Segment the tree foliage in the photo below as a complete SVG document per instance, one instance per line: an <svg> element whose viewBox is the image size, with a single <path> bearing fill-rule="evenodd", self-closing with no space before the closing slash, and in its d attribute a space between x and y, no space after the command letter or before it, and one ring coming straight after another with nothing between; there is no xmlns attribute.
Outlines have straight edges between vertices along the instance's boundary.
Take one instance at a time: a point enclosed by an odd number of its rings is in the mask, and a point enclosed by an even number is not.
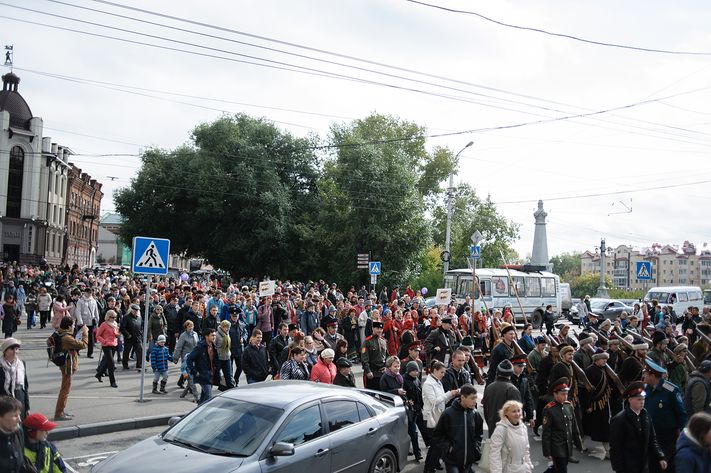
<svg viewBox="0 0 711 473"><path fill-rule="evenodd" d="M317 205L316 182L318 175L318 161L308 140L296 138L279 130L272 123L242 115L221 118L212 123L199 125L192 134L193 146L184 146L175 151L151 150L145 153L141 170L128 187L118 190L114 197L117 210L125 218L121 233L127 242L133 235L152 235L170 238L173 252L206 257L214 265L244 274L264 274L265 270L277 275L305 275L308 269L293 251L308 236L299 219L303 213L313 212Z"/></svg>
<svg viewBox="0 0 711 473"><path fill-rule="evenodd" d="M477 230L482 234L481 253L483 267L497 267L504 263L501 256L502 251L508 263L517 259L518 255L511 245L518 237L519 225L509 221L497 211L496 206L489 199L481 200L476 194L475 190L467 184L463 184L456 188L454 197L450 247L451 255L450 268L464 268L469 267L467 261L472 234ZM444 244L446 235L447 209L445 201L433 212L434 222L434 240Z"/></svg>
<svg viewBox="0 0 711 473"><path fill-rule="evenodd" d="M600 277L599 273L588 273L575 277L570 282L572 298L577 299L588 294L593 298L597 292L598 286L599 288ZM605 283L607 288L613 287L613 282L609 275L605 275Z"/></svg>
<svg viewBox="0 0 711 473"><path fill-rule="evenodd" d="M442 267L439 255L443 246L446 217L442 183L455 168L452 152L445 148L426 149L425 128L396 117L375 114L353 122L333 125L323 143L316 137L300 139L278 129L270 122L245 115L228 116L195 127L189 143L173 150L151 149L142 156L142 166L132 182L114 194L116 209L123 217L122 236L127 243L135 235L170 238L172 253L206 258L210 263L239 275L331 280L343 285L368 282L367 270L356 270L356 253L371 253L372 259L381 261L383 273L378 282L389 285L410 283L433 291L441 285ZM470 234L477 229L484 235L483 254L484 266L501 264L500 249L510 258L516 256L510 245L518 236L518 227L499 214L491 200L480 200L472 188L464 184L456 192L452 230L452 267L465 267Z"/></svg>
<svg viewBox="0 0 711 473"><path fill-rule="evenodd" d="M581 257L580 253L563 253L563 254L552 257L551 262L553 266L553 272L561 277L562 280L568 282L581 274Z"/></svg>

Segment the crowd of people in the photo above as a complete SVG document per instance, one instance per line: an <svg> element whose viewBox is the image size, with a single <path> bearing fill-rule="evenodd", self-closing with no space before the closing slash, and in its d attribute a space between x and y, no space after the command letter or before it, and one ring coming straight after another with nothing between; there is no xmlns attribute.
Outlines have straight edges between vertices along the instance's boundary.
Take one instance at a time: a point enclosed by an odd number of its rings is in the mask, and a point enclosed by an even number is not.
<svg viewBox="0 0 711 473"><path fill-rule="evenodd" d="M43 434L37 434L43 455L29 455L32 427L12 429L13 423L38 422L31 409L26 365L17 354L22 342L14 335L24 322L28 330L50 328L48 355L59 368L61 378L53 421L72 419L66 408L80 357L92 359L97 342L101 348L95 378L109 387L118 388L116 368L153 371L153 395L166 396L171 362L179 367L179 396L201 404L211 399L213 386L221 391L266 380L301 380L352 387L362 384L353 374L353 365L361 365L364 387L403 397L414 459L423 460L426 473L445 467L447 471L466 472L476 468L497 472L532 472L528 428L540 442L551 473L565 473L569 463L578 463L575 451L597 455L619 473L652 471L709 472L711 454L711 314L692 306L680 317L653 300L636 305L635 312L610 321L580 307L580 322L553 326L550 306L539 336L528 322L518 330L512 307L482 312L467 299L442 306L428 306L422 292L408 287L367 291L365 287L344 289L324 282L278 281L270 294L259 294L256 279L174 278L151 277L147 299L143 280L128 273L9 265L1 272L0 289L4 303L0 312L4 336L0 368L0 438L0 469L26 458L37 463L62 460ZM15 437L26 452L13 458ZM476 384L486 387L479 403ZM488 428L488 439L484 440L484 423ZM150 345L144 354L144 336Z"/></svg>

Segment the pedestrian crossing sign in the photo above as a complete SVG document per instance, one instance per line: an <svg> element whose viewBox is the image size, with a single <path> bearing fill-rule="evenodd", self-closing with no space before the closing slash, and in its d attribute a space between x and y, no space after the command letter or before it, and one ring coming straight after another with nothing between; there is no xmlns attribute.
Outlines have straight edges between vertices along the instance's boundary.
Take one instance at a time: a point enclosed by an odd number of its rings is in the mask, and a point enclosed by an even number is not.
<svg viewBox="0 0 711 473"><path fill-rule="evenodd" d="M170 240L166 239L145 237L134 237L133 241L132 264L132 272L141 274L162 275L166 275L168 271L168 264L170 248Z"/></svg>
<svg viewBox="0 0 711 473"><path fill-rule="evenodd" d="M652 280L652 262L636 262L636 276L638 280Z"/></svg>

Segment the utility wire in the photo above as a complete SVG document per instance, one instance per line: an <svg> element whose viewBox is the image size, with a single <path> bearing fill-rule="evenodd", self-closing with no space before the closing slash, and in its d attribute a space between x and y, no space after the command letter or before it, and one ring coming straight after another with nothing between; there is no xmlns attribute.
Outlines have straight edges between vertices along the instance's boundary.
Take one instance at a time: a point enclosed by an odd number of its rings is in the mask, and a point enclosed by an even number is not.
<svg viewBox="0 0 711 473"><path fill-rule="evenodd" d="M390 77L438 87L442 87L456 91L483 97L487 97L499 101L503 101L518 105L541 109L545 111L560 113L569 113L571 112L548 107L496 97L484 94L475 93L468 90L443 86L439 84L425 81L417 80L399 75L390 74L375 70L359 67L337 62L291 52L280 49L272 48L220 36L212 35L198 31L184 29L132 17L96 9L75 5L67 2L56 0L45 0L54 3L70 6L117 17L127 19L161 27L232 42L253 47L265 49L271 51L345 67L354 68L358 70L384 75ZM572 105L562 104L544 99L533 97L493 88L486 88L486 89L499 91L508 94L556 104L590 111L592 110L579 107ZM631 119L624 117L620 117L622 118L658 126L666 127L690 133L706 134L705 133L674 126L647 121L639 119ZM501 107L496 107L504 110L522 113L529 113L524 111ZM484 87L476 84L466 83L469 85L477 87ZM353 58L359 61L370 62L357 58ZM164 16L154 12L150 14L155 15ZM129 9L148 12L143 10L130 8ZM446 78L445 79L451 82L458 82ZM418 74L422 74L416 71L410 71ZM631 125L623 124L623 126L633 126ZM179 21L187 21L184 18ZM479 104L487 107L487 104ZM243 33L234 31L241 35ZM176 17L169 17L175 20ZM329 54L338 54L329 52Z"/></svg>
<svg viewBox="0 0 711 473"><path fill-rule="evenodd" d="M538 28L516 25L500 21L476 12L450 8L425 2L418 0L405 0L405 1L427 7L454 13L463 14L477 17L486 21L505 27L514 29L534 32L555 37L564 38L584 43L608 47L645 52L658 53L674 55L711 56L711 52L658 49L607 42L588 39L568 34L553 32Z"/></svg>

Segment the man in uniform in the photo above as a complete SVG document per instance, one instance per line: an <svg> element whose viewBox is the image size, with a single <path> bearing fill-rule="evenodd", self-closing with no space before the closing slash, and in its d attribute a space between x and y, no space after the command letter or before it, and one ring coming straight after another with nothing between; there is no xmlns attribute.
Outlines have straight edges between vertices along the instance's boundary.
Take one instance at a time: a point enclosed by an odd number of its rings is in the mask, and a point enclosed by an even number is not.
<svg viewBox="0 0 711 473"><path fill-rule="evenodd" d="M593 362L584 372L593 386L592 392L582 391L581 396L581 404L583 416L583 434L589 436L593 442L601 442L604 450L601 459L609 459L610 409L610 401L611 393L614 387L605 370L605 366L609 357L608 353L599 348L592 356Z"/></svg>
<svg viewBox="0 0 711 473"><path fill-rule="evenodd" d="M669 460L669 465L665 472L669 473L675 473L673 458L675 451L677 437L686 424L687 414L681 393L678 387L662 377L666 374L666 370L649 359L646 359L646 369L643 376L643 381L646 385L645 389L647 410L653 423L658 443L664 453L665 458ZM662 472L662 470L657 462L650 462L650 473Z"/></svg>
<svg viewBox="0 0 711 473"><path fill-rule="evenodd" d="M614 416L610 424L610 456L612 469L617 473L648 473L648 464L657 464L663 471L668 467L664 454L656 440L655 430L650 416L644 408L645 402L645 385L641 382L631 382L625 391L624 397L628 402L627 407L622 411Z"/></svg>
<svg viewBox="0 0 711 473"><path fill-rule="evenodd" d="M609 340L609 346L607 352L609 356L607 363L618 376L619 377L623 360L623 357L621 356L620 343L619 339L613 335ZM611 394L610 403L611 417L613 417L623 409L623 401L622 394L617 389L613 389Z"/></svg>
<svg viewBox="0 0 711 473"><path fill-rule="evenodd" d="M431 331L424 342L424 348L427 354L428 366L435 360L439 361L449 366L450 360L454 347L455 340L452 328L452 319L449 315L445 315L441 320L441 326Z"/></svg>
<svg viewBox="0 0 711 473"><path fill-rule="evenodd" d="M579 449L583 448L573 407L567 399L569 389L567 378L561 378L551 383L549 391L553 396L553 400L544 407L543 414L542 448L544 457L548 458L553 463L545 473L567 473L567 466L575 445Z"/></svg>
<svg viewBox="0 0 711 473"><path fill-rule="evenodd" d="M666 369L669 360L665 352L665 349L668 343L668 340L665 335L661 330L655 330L652 336L652 348L648 351L647 356L649 358L658 365Z"/></svg>
<svg viewBox="0 0 711 473"><path fill-rule="evenodd" d="M364 375L364 386L369 389L380 390L380 378L385 369L385 363L387 355L387 349L386 342L382 336L384 323L375 320L372 324L373 334L365 339L361 352L361 358Z"/></svg>
<svg viewBox="0 0 711 473"><path fill-rule="evenodd" d="M576 416L577 425L580 426L582 422L582 416L579 403L579 383L572 365L574 348L568 345L559 350L560 361L552 367L549 378L553 382L562 378L568 379L569 392L566 394L566 398L572 406ZM578 463L577 458L571 457L570 463Z"/></svg>
<svg viewBox="0 0 711 473"><path fill-rule="evenodd" d="M487 384L491 383L495 380L497 371L498 364L504 360L510 360L514 354L513 344L516 338L516 332L514 326L507 324L502 324L501 334L502 338L500 342L493 348L487 376Z"/></svg>
<svg viewBox="0 0 711 473"><path fill-rule="evenodd" d="M673 350L674 356L670 363L665 367L668 372L668 380L672 383L679 387L682 392L685 392L687 382L689 373L684 360L688 353L687 345L683 343L679 343Z"/></svg>
<svg viewBox="0 0 711 473"><path fill-rule="evenodd" d="M574 354L573 359L583 371L586 369L592 364L592 355L595 351L594 346L598 338L593 334L583 335L582 333L579 339L580 349Z"/></svg>
<svg viewBox="0 0 711 473"><path fill-rule="evenodd" d="M513 374L511 378L511 382L519 391L523 405L523 421L530 424L532 428L534 425L534 415L535 405L531 390L531 384L526 371L527 357L524 353L520 355L515 355L511 360L513 367Z"/></svg>
<svg viewBox="0 0 711 473"><path fill-rule="evenodd" d="M641 380L648 347L647 343L640 338L636 337L632 343L633 354L624 360L620 373L620 378L623 384L627 386L632 382Z"/></svg>

